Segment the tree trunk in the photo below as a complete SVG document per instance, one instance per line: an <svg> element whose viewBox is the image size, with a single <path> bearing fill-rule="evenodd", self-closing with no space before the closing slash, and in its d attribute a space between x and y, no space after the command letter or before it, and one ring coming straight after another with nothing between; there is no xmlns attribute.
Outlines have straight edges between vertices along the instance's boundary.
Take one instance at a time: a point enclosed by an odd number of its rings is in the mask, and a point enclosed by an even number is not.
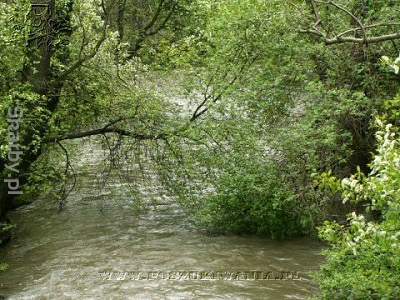
<svg viewBox="0 0 400 300"><path fill-rule="evenodd" d="M69 11L63 19L58 18L55 24L55 0L32 0L29 13L30 21L30 32L27 43L25 53L27 62L22 71L22 82L30 83L32 87L32 92L45 96L48 100L45 108L54 113L59 101L59 97L62 86L62 82L52 87L50 83L55 77L54 71L51 67L51 60L54 54L55 50L53 46L53 41L56 35L63 34L67 31L67 37L71 36L70 23L70 17L72 9L72 1L70 2ZM0 177L2 182L0 190L0 222L7 219L6 214L17 195L8 194L8 186L4 181L7 177L5 165L10 163L3 159L0 163ZM28 178L27 176L31 165L37 160L40 155L40 151L33 151L33 145L29 148L25 150L18 166L20 186L26 183ZM38 135L42 139L48 131L46 119L38 124L36 123L41 120L35 120L35 128L22 123L24 134L20 136L19 144L26 146L31 145L33 136ZM68 60L68 55L64 55L64 59ZM60 31L59 28L63 28L63 32ZM27 107L28 110L34 107ZM20 99L22 103L25 99ZM64 48L60 51L66 51Z"/></svg>

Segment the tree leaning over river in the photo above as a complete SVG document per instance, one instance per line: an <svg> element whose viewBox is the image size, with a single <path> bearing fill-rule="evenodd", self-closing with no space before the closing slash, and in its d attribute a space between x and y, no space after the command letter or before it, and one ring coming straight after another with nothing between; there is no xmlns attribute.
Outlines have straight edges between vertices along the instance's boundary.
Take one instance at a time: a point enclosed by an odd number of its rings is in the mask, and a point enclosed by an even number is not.
<svg viewBox="0 0 400 300"><path fill-rule="evenodd" d="M109 133L131 136L136 139L154 139L157 133L144 134L122 129L118 124L131 116L98 116L96 111L103 105L94 87L99 79L95 77L96 71L91 74L84 72L87 76L81 76L80 69L90 67L87 62L98 60L98 56L105 55L105 51L113 49L115 54L113 66L117 68L122 41L126 44L123 35L124 27L130 27L124 31L130 33L129 55L124 60L124 64L128 65L147 38L156 34L170 23L177 21L176 15L184 16L181 1L149 1L149 3L136 4L125 1L104 1L89 4L82 1L73 1L35 0L16 3L1 3L2 9L5 13L2 17L3 56L2 71L2 108L6 113L9 106L21 105L25 112L25 122L21 124L20 144L24 154L18 165L20 185L28 184L30 170L50 142L56 144L64 151L62 140ZM8 194L7 186L2 183L0 192L0 220L3 220L15 197ZM6 177L6 151L2 151L1 164L2 182ZM102 117L101 127L91 130L78 130L78 124L84 129L85 124L90 127L95 122ZM136 14L124 19L125 10L134 10ZM1 146L7 147L7 134L4 126L5 135ZM117 27L120 36L114 35ZM132 32L132 24L136 32ZM66 196L60 194L60 199ZM99 88L106 89L107 85ZM131 69L135 67L133 62Z"/></svg>
<svg viewBox="0 0 400 300"><path fill-rule="evenodd" d="M23 154L18 166L19 179L25 193L16 199L7 193L7 184L1 186L0 211L2 220L10 207L47 193L63 207L69 190L73 187L73 167L70 163L71 150L65 141L95 135L102 138L114 167L116 157L123 159L123 154L149 150L158 167L159 177L193 217L195 223L214 232L260 233L280 237L296 234L312 234L319 223L326 219L345 221L345 214L355 209L363 210L363 205L342 205L337 195L324 193L315 186L312 174L330 171L341 179L348 176L359 167L366 172L375 146L374 131L369 127L375 115L385 110L383 103L397 93L398 78L382 69L379 63L380 55L393 55L397 50L397 3L358 1L345 2L288 1L180 1L174 0L144 1L52 1L0 2L4 13L1 18L1 111L20 104L25 116L18 135ZM1 126L1 161L2 181L7 178L7 123L4 119ZM172 101L171 94L184 101Z"/></svg>
<svg viewBox="0 0 400 300"><path fill-rule="evenodd" d="M57 198L62 208L69 189L65 181L73 172L69 159L70 153L62 141L100 134L106 141L111 135L119 141L126 139L127 145L149 141L157 154L160 145L172 160L176 146L189 140L201 144L201 138L212 142L213 136L225 131L233 124L229 121L204 121L209 111L215 111L221 119L221 108L245 106L254 116L243 115L242 119L260 118L260 122L265 119L264 112L275 114L268 124L276 122L292 104L293 96L277 89L267 98L262 92L277 85L264 77L273 78L274 74L259 67L267 59L278 59L278 55L272 56L273 47L263 47L262 36L268 26L274 26L282 32L286 26L280 26L275 12L280 10L278 3L267 5L260 2L252 11L250 2L240 5L187 1L169 1L159 0L137 4L127 1L102 1L91 3L80 1L27 1L1 4L5 13L2 17L3 59L2 111L20 104L24 112L24 121L20 126L19 141L23 155L18 165L20 185L24 187L24 195L15 198L7 193L7 186L1 185L1 219L5 218L6 211L22 202L35 198L37 193L52 191L52 196ZM185 89L199 94L186 113L186 118L179 117L178 105L147 90L141 82L150 68L159 72L179 70L185 74ZM2 122L2 179L7 178L7 126ZM57 164L46 160L51 156L65 161L65 168L57 168ZM281 80L278 87L297 80L293 77ZM243 12L245 19L231 22L231 18ZM262 106L252 102L252 98L263 96ZM219 131L205 137L204 132L211 133L215 128ZM229 44L223 40L229 30ZM282 106L270 102L275 98ZM219 23L217 12L223 17ZM57 190L50 183L58 183ZM234 96L242 100L233 102ZM251 75L258 76L252 82ZM219 122L221 127L214 127ZM223 105L216 107L224 100Z"/></svg>

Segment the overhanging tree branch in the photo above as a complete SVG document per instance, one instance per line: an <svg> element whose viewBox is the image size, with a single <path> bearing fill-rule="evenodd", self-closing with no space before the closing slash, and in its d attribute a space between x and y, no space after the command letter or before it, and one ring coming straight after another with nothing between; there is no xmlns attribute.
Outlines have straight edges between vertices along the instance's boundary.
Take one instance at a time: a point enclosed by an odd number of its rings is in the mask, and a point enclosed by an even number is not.
<svg viewBox="0 0 400 300"><path fill-rule="evenodd" d="M143 134L137 133L124 129L116 127L106 127L104 128L96 129L80 132L68 134L60 136L53 136L47 137L42 140L44 143L57 142L57 141L70 140L97 135L103 135L107 133L112 133L133 138L139 140L151 140L164 139L168 136L166 133L154 134Z"/></svg>
<svg viewBox="0 0 400 300"><path fill-rule="evenodd" d="M300 29L300 33L304 33L313 35L319 38L327 45L349 43L365 44L378 43L385 41L392 41L400 38L400 29L394 32L378 35L374 35L369 32L371 29L379 27L387 27L400 26L400 23L396 22L387 22L372 24L365 24L353 13L349 10L333 1L325 1L309 0L308 2L311 7L312 17L314 24L310 28L304 29ZM347 29L338 34L331 36L328 31L324 29L324 20L321 19L321 15L319 5L329 5L334 7L334 8L350 17L353 22L357 27ZM358 35L361 31L362 36Z"/></svg>
<svg viewBox="0 0 400 300"><path fill-rule="evenodd" d="M349 42L353 43L366 44L377 43L385 41L395 40L400 38L400 32L386 35L375 36L371 37L364 38L348 37L344 37L343 34L338 35L332 38L328 38L326 35L319 31L311 29L306 29L308 30L300 30L301 33L308 33L317 36L323 40L325 44L329 45L336 44L349 43ZM352 30L354 29L350 30L348 31L354 31Z"/></svg>

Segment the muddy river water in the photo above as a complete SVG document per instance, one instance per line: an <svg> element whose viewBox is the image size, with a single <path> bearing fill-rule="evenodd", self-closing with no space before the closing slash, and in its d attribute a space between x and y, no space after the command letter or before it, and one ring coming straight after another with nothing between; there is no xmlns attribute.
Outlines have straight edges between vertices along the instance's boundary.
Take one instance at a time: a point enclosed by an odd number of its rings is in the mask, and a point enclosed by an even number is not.
<svg viewBox="0 0 400 300"><path fill-rule="evenodd" d="M12 242L0 250L0 261L6 261L10 268L0 275L0 294L9 299L141 299L145 300L158 299L306 299L317 289L309 276L310 271L316 270L322 259L320 255L321 245L317 242L302 238L285 241L277 241L255 236L230 236L208 235L199 232L189 225L178 205L166 197L149 206L146 210L133 209L123 196L112 193L93 196L94 182L98 173L96 158L101 154L90 150L86 159L89 163L88 171L78 177L78 187L70 196L65 210L60 213L50 199L42 199L31 205L10 213L10 217L17 226ZM119 190L125 187L119 178L111 184Z"/></svg>

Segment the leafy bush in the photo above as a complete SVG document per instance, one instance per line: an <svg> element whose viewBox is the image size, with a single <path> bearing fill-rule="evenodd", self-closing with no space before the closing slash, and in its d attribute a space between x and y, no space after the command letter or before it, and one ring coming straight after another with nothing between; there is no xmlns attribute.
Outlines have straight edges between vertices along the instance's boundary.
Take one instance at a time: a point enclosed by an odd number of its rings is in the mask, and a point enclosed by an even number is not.
<svg viewBox="0 0 400 300"><path fill-rule="evenodd" d="M275 238L282 238L286 236L301 233L303 226L301 225L303 216L295 195L285 183L285 180L274 166L265 166L260 163L258 164L250 164L243 168L239 168L219 178L216 187L216 193L202 201L202 207L196 214L196 219L200 226L204 226L214 232L249 233L265 234Z"/></svg>
<svg viewBox="0 0 400 300"><path fill-rule="evenodd" d="M400 154L399 139L394 136L391 123L385 126L378 120L378 125L386 130L377 132L376 136L379 144L376 155L371 165L371 173L367 176L359 172L341 181L341 189L344 200L358 203L362 201L368 201L367 212L374 212L380 214L380 221L375 221L361 214L353 213L348 216L348 225L327 222L319 229L320 237L330 243L331 247L324 251L327 263L321 266L321 270L315 275L320 286L321 292L319 299L400 299L400 293L400 230Z"/></svg>

